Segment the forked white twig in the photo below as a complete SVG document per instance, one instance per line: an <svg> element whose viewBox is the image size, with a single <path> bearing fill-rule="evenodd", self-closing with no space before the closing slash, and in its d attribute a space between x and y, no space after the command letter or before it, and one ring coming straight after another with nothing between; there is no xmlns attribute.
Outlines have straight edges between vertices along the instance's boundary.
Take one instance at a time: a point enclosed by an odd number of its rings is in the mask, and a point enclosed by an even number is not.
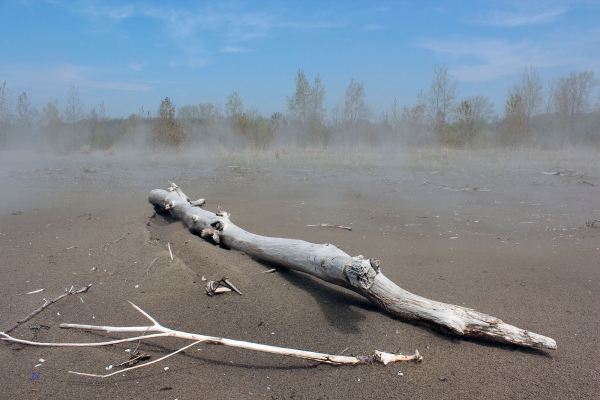
<svg viewBox="0 0 600 400"><path fill-rule="evenodd" d="M146 363L123 369L114 372L109 374L104 375L84 373L72 371L68 371L69 373L79 375L93 377L105 378L139 368L152 364L156 363L174 355L191 347L202 342L201 340L193 343L177 350L165 356L155 360Z"/></svg>
<svg viewBox="0 0 600 400"><path fill-rule="evenodd" d="M350 356L336 355L278 347L255 343L172 330L161 325L147 313L137 306L130 302L132 306L152 322L152 326L143 326L121 327L75 324L65 323L58 325L62 328L69 328L104 331L108 333L113 332L143 332L144 335L130 338L94 343L46 343L23 340L15 338L3 332L0 332L2 340L24 344L38 346L69 347L86 347L103 346L146 339L161 337L175 337L194 341L194 343L156 360L142 364L106 375L100 375L69 371L69 373L87 376L105 378L126 371L152 364L160 361L203 341L210 344L222 345L300 358L331 365L348 365L367 364L378 362L385 364L402 361L422 361L422 357L417 350L413 355L395 354L377 351L368 356ZM151 332L158 332L152 334L146 335Z"/></svg>

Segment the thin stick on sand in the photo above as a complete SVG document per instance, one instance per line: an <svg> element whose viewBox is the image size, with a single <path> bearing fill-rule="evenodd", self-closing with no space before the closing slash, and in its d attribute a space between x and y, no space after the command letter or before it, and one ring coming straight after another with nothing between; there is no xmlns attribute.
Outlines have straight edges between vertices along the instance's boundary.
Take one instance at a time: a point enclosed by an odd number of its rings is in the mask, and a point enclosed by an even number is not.
<svg viewBox="0 0 600 400"><path fill-rule="evenodd" d="M122 327L87 325L65 323L58 325L62 328L66 328L103 331L107 333L116 332L141 332L145 335L123 339L92 343L44 343L18 339L0 331L1 340L30 345L49 347L90 347L103 346L161 337L175 337L195 341L192 344L179 349L159 359L143 364L121 370L105 375L101 375L70 371L68 373L93 377L106 378L116 374L142 367L158 362L167 358L199 343L204 342L209 344L222 345L299 358L336 366L347 365L369 364L379 362L385 365L402 361L423 361L417 349L413 355L396 354L377 351L368 356L351 356L333 355L322 353L285 348L249 342L177 331L162 326L152 317L142 309L130 302L133 307L152 322L152 326L138 326ZM151 332L158 332L146 335Z"/></svg>
<svg viewBox="0 0 600 400"><path fill-rule="evenodd" d="M173 259L173 255L171 249L170 243L168 241L168 250L169 250L171 262Z"/></svg>
<svg viewBox="0 0 600 400"><path fill-rule="evenodd" d="M155 258L150 264L147 270L147 274L149 273L150 269L157 260L159 258Z"/></svg>
<svg viewBox="0 0 600 400"><path fill-rule="evenodd" d="M308 227L332 227L349 230L352 231L352 229L353 228L340 225L336 225L327 223L318 223L320 224L305 225Z"/></svg>
<svg viewBox="0 0 600 400"><path fill-rule="evenodd" d="M224 277L223 276L222 280L225 284L240 295L242 295L242 292L235 286L230 282L228 278Z"/></svg>
<svg viewBox="0 0 600 400"><path fill-rule="evenodd" d="M6 330L4 333L7 334L11 332L38 314L50 305L67 296L71 294L77 294L86 292L93 284L90 284L77 291L73 291L74 287L73 286L69 289L65 289L65 293L50 301L43 299L45 300L45 304L35 310L22 319L18 321L15 325Z"/></svg>

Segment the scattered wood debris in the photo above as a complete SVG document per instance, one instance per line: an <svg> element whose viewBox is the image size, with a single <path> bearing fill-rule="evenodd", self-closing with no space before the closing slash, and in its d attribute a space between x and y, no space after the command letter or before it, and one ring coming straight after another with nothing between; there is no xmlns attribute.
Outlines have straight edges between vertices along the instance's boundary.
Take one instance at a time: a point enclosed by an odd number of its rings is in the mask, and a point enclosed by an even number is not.
<svg viewBox="0 0 600 400"><path fill-rule="evenodd" d="M327 223L318 223L320 224L306 225L308 227L332 227L349 230L352 231L352 229L353 228L340 225L336 225Z"/></svg>
<svg viewBox="0 0 600 400"><path fill-rule="evenodd" d="M485 187L481 189L477 186L476 186L471 189L467 187L465 188L458 189L452 188L444 184L439 185L433 183L426 180L424 180L424 182L418 186L435 186L439 189L455 191L469 191L486 192L490 192L492 191Z"/></svg>
<svg viewBox="0 0 600 400"><path fill-rule="evenodd" d="M586 172L581 172L566 168L560 167L555 167L551 169L549 170L551 171L541 171L538 173L546 175L565 176L573 177L576 176L582 178L589 174Z"/></svg>
<svg viewBox="0 0 600 400"><path fill-rule="evenodd" d="M137 364L141 361L146 360L151 358L151 355L149 355L145 353L141 353L138 351L133 351L132 353L131 351L130 359L120 364L116 365L116 367L131 367Z"/></svg>
<svg viewBox="0 0 600 400"><path fill-rule="evenodd" d="M240 295L243 293L234 285L231 282L227 277L223 277L221 280L215 281L207 281L205 288L207 295L211 296L215 294L218 294L227 292L234 291ZM203 280L206 279L202 276Z"/></svg>

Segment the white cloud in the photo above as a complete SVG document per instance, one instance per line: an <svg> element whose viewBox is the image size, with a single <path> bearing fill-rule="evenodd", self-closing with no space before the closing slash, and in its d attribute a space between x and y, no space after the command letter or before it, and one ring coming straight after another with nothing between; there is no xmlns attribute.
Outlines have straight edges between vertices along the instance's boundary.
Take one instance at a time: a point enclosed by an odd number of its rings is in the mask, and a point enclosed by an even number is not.
<svg viewBox="0 0 600 400"><path fill-rule="evenodd" d="M237 46L226 45L222 47L220 51L224 53L244 53L251 52L252 50L245 48Z"/></svg>
<svg viewBox="0 0 600 400"><path fill-rule="evenodd" d="M561 7L555 9L543 11L536 10L532 11L502 12L498 11L492 12L489 16L476 20L476 24L503 27L514 27L528 25L551 23L568 10L565 8Z"/></svg>
<svg viewBox="0 0 600 400"><path fill-rule="evenodd" d="M367 24L364 28L365 31L377 31L385 29L385 27L379 24Z"/></svg>
<svg viewBox="0 0 600 400"><path fill-rule="evenodd" d="M129 5L128 6L116 7L118 8L110 9L104 9L103 12L112 19L115 20L119 20L131 17L135 15L134 9L133 6Z"/></svg>
<svg viewBox="0 0 600 400"><path fill-rule="evenodd" d="M525 41L518 43L511 43L505 40L495 39L452 38L445 40L422 39L416 46L431 50L437 53L444 54L454 59L452 63L453 67L449 71L461 81L488 81L520 72L530 64L540 68L567 64L573 60L567 56L560 57L552 51L551 47L547 48L532 45Z"/></svg>
<svg viewBox="0 0 600 400"><path fill-rule="evenodd" d="M122 82L108 81L82 81L77 83L82 87L87 87L96 88L117 90L126 91L148 91L153 90L151 86L141 84L133 83Z"/></svg>
<svg viewBox="0 0 600 400"><path fill-rule="evenodd" d="M149 7L139 10L143 15L163 22L168 36L172 44L182 52L182 59L170 62L171 66L186 64L192 67L203 67L216 52L223 53L245 53L253 51L250 44L276 35L283 31L290 30L315 30L332 28L335 24L325 19L294 20L281 14L278 6L276 11L248 11L230 4L215 3L208 6L182 8L168 5L163 7Z"/></svg>
<svg viewBox="0 0 600 400"><path fill-rule="evenodd" d="M141 71L144 66L148 64L147 63L146 61L131 61L128 65L130 69L134 70L135 71Z"/></svg>
<svg viewBox="0 0 600 400"><path fill-rule="evenodd" d="M136 14L135 8L132 4L126 5L115 5L108 3L99 2L77 1L67 0L69 1L51 0L50 3L63 8L72 13L80 13L88 16L94 19L107 18L115 22L132 17Z"/></svg>
<svg viewBox="0 0 600 400"><path fill-rule="evenodd" d="M71 82L76 86L81 87L100 88L127 91L147 91L152 90L152 86L130 82L112 81L105 81L95 78L96 75L104 75L105 70L102 68L91 68L86 66L69 64L62 64L64 65L54 67L26 68L19 66L11 66L0 71L3 74L9 77L11 82L13 82L17 85L29 85L33 84L43 87L65 87Z"/></svg>

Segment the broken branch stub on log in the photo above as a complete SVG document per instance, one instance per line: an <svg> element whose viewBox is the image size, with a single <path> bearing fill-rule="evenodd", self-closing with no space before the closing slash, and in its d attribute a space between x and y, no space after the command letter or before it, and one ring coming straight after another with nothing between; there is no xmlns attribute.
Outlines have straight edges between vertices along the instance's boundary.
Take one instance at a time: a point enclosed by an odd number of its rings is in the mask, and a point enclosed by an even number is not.
<svg viewBox="0 0 600 400"><path fill-rule="evenodd" d="M387 278L380 270L379 261L375 259L366 259L360 255L353 258L332 244L316 244L300 240L262 236L245 231L231 222L229 214L221 210L216 214L191 205L189 199L175 184L170 191L155 189L149 195L149 202L155 206L169 211L172 216L182 221L193 231L199 233L201 237L211 237L215 243L244 252L253 258L291 269L307 273L326 281L349 289L363 296L392 316L437 328L444 332L466 337L477 337L499 342L508 343L527 347L556 349L556 342L552 339L505 323L499 319L468 308L427 299L404 290Z"/></svg>

